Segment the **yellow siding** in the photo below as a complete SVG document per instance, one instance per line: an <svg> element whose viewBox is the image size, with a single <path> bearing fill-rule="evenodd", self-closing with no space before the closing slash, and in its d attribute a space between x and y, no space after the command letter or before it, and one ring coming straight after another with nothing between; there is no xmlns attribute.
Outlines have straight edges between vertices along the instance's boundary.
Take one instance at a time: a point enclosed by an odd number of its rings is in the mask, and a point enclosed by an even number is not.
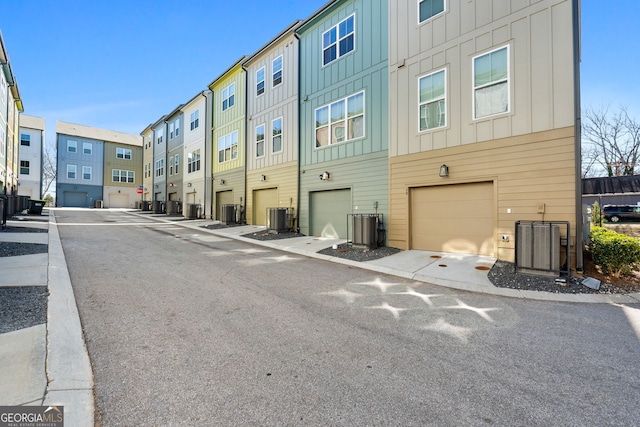
<svg viewBox="0 0 640 427"><path fill-rule="evenodd" d="M248 224L253 224L253 194L254 190L273 188L277 188L278 196L278 207L287 208L293 208L297 209L298 203L297 197L298 193L297 188L298 184L297 180L298 172L297 162L292 162L287 164L247 172L247 202L246 211ZM260 181L260 175L265 175L265 181ZM297 211L295 213L297 218Z"/></svg>

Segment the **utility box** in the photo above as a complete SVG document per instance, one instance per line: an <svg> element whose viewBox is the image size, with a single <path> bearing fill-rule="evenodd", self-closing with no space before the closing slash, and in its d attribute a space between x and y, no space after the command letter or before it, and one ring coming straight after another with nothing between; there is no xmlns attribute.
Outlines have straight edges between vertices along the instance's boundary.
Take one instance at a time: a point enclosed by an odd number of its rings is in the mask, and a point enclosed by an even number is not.
<svg viewBox="0 0 640 427"><path fill-rule="evenodd" d="M225 224L235 224L236 222L236 206L232 204L226 204L221 206L221 217L220 221Z"/></svg>
<svg viewBox="0 0 640 427"><path fill-rule="evenodd" d="M185 217L188 219L197 219L199 214L199 205L197 204L187 204L187 208L186 210Z"/></svg>
<svg viewBox="0 0 640 427"><path fill-rule="evenodd" d="M153 213L155 214L159 214L164 213L164 202L156 200L157 201L153 201Z"/></svg>
<svg viewBox="0 0 640 427"><path fill-rule="evenodd" d="M552 223L538 223L532 222L524 223L518 222L516 226L516 267L519 272L543 275L559 275L560 271L560 256L561 252L560 248L561 238L560 227Z"/></svg>
<svg viewBox="0 0 640 427"><path fill-rule="evenodd" d="M366 247L370 249L377 249L379 218L377 214L354 214L352 219L353 225L353 236L352 245L357 246Z"/></svg>
<svg viewBox="0 0 640 427"><path fill-rule="evenodd" d="M166 204L166 214L169 215L175 215L179 213L178 210L178 204L181 202L175 201L167 201Z"/></svg>
<svg viewBox="0 0 640 427"><path fill-rule="evenodd" d="M287 218L288 210L287 208L268 208L268 218L267 229L269 233L275 233L275 234L288 231L289 230Z"/></svg>

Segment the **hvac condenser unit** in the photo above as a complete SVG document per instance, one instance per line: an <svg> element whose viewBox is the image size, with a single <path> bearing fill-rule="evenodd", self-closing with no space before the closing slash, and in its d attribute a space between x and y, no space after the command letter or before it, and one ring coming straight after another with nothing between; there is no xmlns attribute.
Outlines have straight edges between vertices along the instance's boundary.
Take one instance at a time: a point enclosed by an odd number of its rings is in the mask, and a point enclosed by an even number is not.
<svg viewBox="0 0 640 427"><path fill-rule="evenodd" d="M236 219L236 206L232 204L224 204L226 205L222 205L221 214L221 222L225 224L234 224L237 222Z"/></svg>
<svg viewBox="0 0 640 427"><path fill-rule="evenodd" d="M273 233L279 233L287 231L287 208L268 208L268 222L267 226L268 232Z"/></svg>
<svg viewBox="0 0 640 427"><path fill-rule="evenodd" d="M561 238L559 226L549 223L516 223L516 267L520 272L538 274L558 275L560 272L560 246Z"/></svg>
<svg viewBox="0 0 640 427"><path fill-rule="evenodd" d="M355 246L362 246L371 249L377 249L377 239L378 235L377 233L379 220L378 215L370 214L353 214L353 240L352 244Z"/></svg>

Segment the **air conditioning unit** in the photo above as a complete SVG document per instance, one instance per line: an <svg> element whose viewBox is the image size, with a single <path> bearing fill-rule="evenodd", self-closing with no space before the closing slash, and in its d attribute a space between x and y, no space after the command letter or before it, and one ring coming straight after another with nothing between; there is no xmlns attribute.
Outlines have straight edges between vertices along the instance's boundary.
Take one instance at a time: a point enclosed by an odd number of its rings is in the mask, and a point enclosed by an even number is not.
<svg viewBox="0 0 640 427"><path fill-rule="evenodd" d="M353 214L353 240L352 242L353 246L357 246L366 247L370 249L376 249L378 237L377 233L379 221L378 215L372 214Z"/></svg>
<svg viewBox="0 0 640 427"><path fill-rule="evenodd" d="M97 208L102 209L103 207L103 200L95 200L95 206L94 204L95 208Z"/></svg>
<svg viewBox="0 0 640 427"><path fill-rule="evenodd" d="M268 232L273 233L279 233L284 232L288 230L287 222L287 215L288 211L287 208L268 208L268 219L267 228Z"/></svg>
<svg viewBox="0 0 640 427"><path fill-rule="evenodd" d="M236 209L235 205L231 204L225 204L227 205L222 205L221 214L221 222L225 224L235 224L236 222Z"/></svg>
<svg viewBox="0 0 640 427"><path fill-rule="evenodd" d="M516 223L516 267L520 272L537 274L556 275L560 274L560 248L561 238L559 226L549 223Z"/></svg>

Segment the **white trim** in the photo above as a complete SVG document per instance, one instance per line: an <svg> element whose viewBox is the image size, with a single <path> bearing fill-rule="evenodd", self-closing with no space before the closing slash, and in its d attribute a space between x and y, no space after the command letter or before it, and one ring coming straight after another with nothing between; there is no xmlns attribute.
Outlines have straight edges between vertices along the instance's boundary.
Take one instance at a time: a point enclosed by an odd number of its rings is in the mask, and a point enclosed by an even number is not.
<svg viewBox="0 0 640 427"><path fill-rule="evenodd" d="M266 153L266 123L265 123L255 126L254 131L254 140L255 158L264 158ZM258 130L259 126L263 128L263 136L262 143L263 151L262 155L259 155L258 152L257 146L258 142L257 138L258 134Z"/></svg>
<svg viewBox="0 0 640 427"><path fill-rule="evenodd" d="M510 44L507 44L479 54L472 57L471 89L472 89L471 99L472 105L472 121L484 120L488 118L511 113L512 102L511 97L511 71L510 48ZM507 65L506 63L507 75L506 79L507 87L507 111L496 113L480 117L476 117L476 90L496 84L499 81L495 81L483 86L475 87L475 59L494 53L503 49L506 49L507 57Z"/></svg>
<svg viewBox="0 0 640 427"><path fill-rule="evenodd" d="M321 63L323 68L332 64L337 61L341 58L350 54L356 51L357 43L357 28L356 13L354 12L337 23L321 34L320 46L321 48ZM351 18L353 16L353 49L346 53L340 56L339 49L340 38L339 31L339 25ZM324 53L325 49L324 44L324 35L331 31L334 27L336 30L336 58L332 60L325 64L324 61Z"/></svg>
<svg viewBox="0 0 640 427"><path fill-rule="evenodd" d="M284 137L283 139L284 131L284 121L283 116L281 116L274 119L272 119L271 128L271 148L272 146L271 154L276 154L280 153L284 151ZM274 138L273 131L274 128L273 123L278 120L280 120L281 129L280 138L280 150L274 152L273 139Z"/></svg>
<svg viewBox="0 0 640 427"><path fill-rule="evenodd" d="M264 94L266 90L266 69L264 66L257 70L256 69L255 75L256 81L255 83L256 97L260 96ZM262 91L260 94L258 86L262 81ZM262 79L261 81L257 80L259 79L258 75L262 70Z"/></svg>
<svg viewBox="0 0 640 427"><path fill-rule="evenodd" d="M283 84L284 80L284 62L283 55L279 55L279 56L272 60L272 73L271 80L272 88L278 87L279 86ZM279 58L280 60L280 70L279 70L281 74L280 77L280 83L276 84L273 83L275 79L274 64Z"/></svg>
<svg viewBox="0 0 640 427"><path fill-rule="evenodd" d="M366 92L364 88L362 90L351 94L347 96L330 102L314 109L313 116L313 123L314 123L312 140L315 149L322 149L351 141L366 138ZM345 140L331 144L331 132L329 132L328 137L327 145L316 146L317 127L315 125L317 111L327 107L328 109L327 127L331 130L332 126L331 119L331 106L341 101L344 101L344 119L343 119L345 131ZM362 135L351 139L347 139L348 133L348 99L360 94L362 94L363 98L363 103L362 107L363 111L362 115L363 119Z"/></svg>
<svg viewBox="0 0 640 427"><path fill-rule="evenodd" d="M448 110L447 93L448 95L447 86L447 68L446 67L418 76L417 83L417 99L418 129L418 133L430 132L437 129L441 129L447 127L448 123ZM438 101L443 99L445 103L445 123L441 126L426 129L422 130L420 127L420 108L422 104L420 100L420 79L431 76L444 71L444 95L440 98L434 99L429 102L425 103L425 105L429 103Z"/></svg>
<svg viewBox="0 0 640 427"><path fill-rule="evenodd" d="M417 25L420 26L426 23L431 21L447 12L447 6L448 0L443 0L443 11L428 18L423 21L420 21L420 3L425 0L417 0L416 5L416 9Z"/></svg>

